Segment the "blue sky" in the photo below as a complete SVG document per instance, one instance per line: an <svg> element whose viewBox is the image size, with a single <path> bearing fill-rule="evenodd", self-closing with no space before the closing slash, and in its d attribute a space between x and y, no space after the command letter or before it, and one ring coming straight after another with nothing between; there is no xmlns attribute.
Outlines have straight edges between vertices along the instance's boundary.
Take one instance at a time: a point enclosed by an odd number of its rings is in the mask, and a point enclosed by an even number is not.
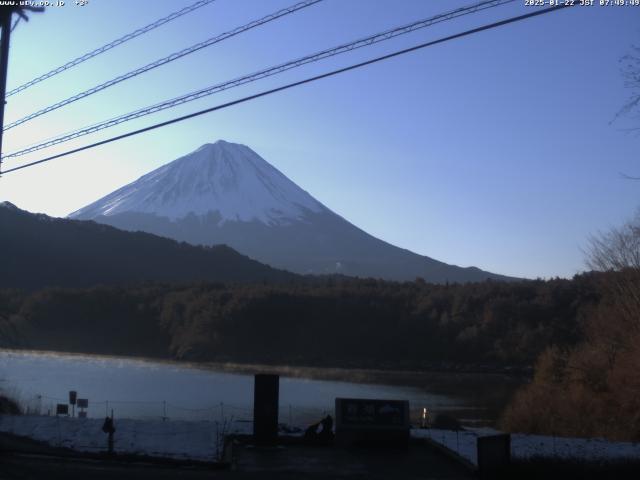
<svg viewBox="0 0 640 480"><path fill-rule="evenodd" d="M61 217L207 142L223 139L248 145L320 201L361 228L386 241L445 262L525 277L571 276L584 269L584 252L589 235L619 224L636 212L640 183L622 179L620 172L639 175L640 137L625 132L634 119L611 121L630 93L624 86L618 60L640 42L640 7L593 7L576 7L454 41L76 155L4 176L0 181L0 200L8 200L25 209ZM459 1L378 0L328 0L194 54L6 132L4 152L67 131L332 46L470 3ZM193 2L189 0L92 0L82 8L68 0L66 7L50 8L13 31L8 86L14 87L100 45ZM296 1L219 0L9 99L4 120L8 122L148 62L289 5ZM50 154L235 98L536 8L515 3L446 23L156 114L46 151ZM38 160L42 152L25 157L21 161ZM4 168L22 163L9 159Z"/></svg>

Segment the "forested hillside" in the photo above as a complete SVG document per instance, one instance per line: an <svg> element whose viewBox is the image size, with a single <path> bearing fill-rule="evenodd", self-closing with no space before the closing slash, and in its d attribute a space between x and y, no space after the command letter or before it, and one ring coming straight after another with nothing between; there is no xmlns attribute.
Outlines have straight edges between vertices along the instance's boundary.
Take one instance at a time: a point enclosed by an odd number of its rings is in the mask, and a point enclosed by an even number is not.
<svg viewBox="0 0 640 480"><path fill-rule="evenodd" d="M509 430L569 436L600 436L621 440L640 441L640 377L637 372L640 365L640 213L635 218L621 227L592 238L588 260L591 267L610 274L597 276L601 298L597 305L590 309L581 326L582 334L578 343L568 346L559 344L550 346L538 359L534 381L521 391L505 414L502 425Z"/></svg>
<svg viewBox="0 0 640 480"><path fill-rule="evenodd" d="M0 332L2 345L55 350L149 356L204 361L224 361L382 368L452 368L456 365L477 369L532 366L538 354L551 344L568 345L580 340L582 316L596 303L600 295L593 275L583 275L570 280L532 281L517 283L488 282L462 285L432 285L421 281L400 283L371 280L327 279L304 285L243 285L201 284L184 286L152 285L134 288L48 289L32 293L5 291L0 295Z"/></svg>
<svg viewBox="0 0 640 480"><path fill-rule="evenodd" d="M187 282L192 281L258 282L265 281L287 281L296 277L294 274L271 268L247 257L224 245L205 247L194 246L141 232L126 232L107 226L88 221L65 220L27 212L5 202L0 204L0 247L3 257L0 279L0 288L17 288L36 289L48 286L77 287L88 287L96 285L127 285L147 281Z"/></svg>

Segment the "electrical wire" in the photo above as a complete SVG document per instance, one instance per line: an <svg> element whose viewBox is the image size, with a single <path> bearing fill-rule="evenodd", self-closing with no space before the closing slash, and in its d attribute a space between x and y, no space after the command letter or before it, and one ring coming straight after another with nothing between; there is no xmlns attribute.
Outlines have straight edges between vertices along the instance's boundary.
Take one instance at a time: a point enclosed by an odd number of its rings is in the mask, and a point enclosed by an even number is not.
<svg viewBox="0 0 640 480"><path fill-rule="evenodd" d="M18 157L46 148L132 120L186 103L220 92L272 76L301 66L384 41L439 23L509 3L516 0L487 0L414 22L328 49L247 75L202 89L141 109L88 126L37 144L29 146L5 155L2 159Z"/></svg>
<svg viewBox="0 0 640 480"><path fill-rule="evenodd" d="M138 68L95 86L49 106L32 113L5 126L3 131L6 131L40 116L70 104L154 69L172 62L197 51L221 42L225 40L262 25L311 6L323 0L305 0L229 31L215 36Z"/></svg>
<svg viewBox="0 0 640 480"><path fill-rule="evenodd" d="M8 92L5 97L9 97L58 74L82 63L90 59L111 49L161 26L195 10L216 1L217 0L199 0L193 4L182 9L174 12L150 24L140 28L94 50L84 54L64 64L21 85Z"/></svg>
<svg viewBox="0 0 640 480"><path fill-rule="evenodd" d="M23 169L59 158L83 151L169 125L263 97L322 79L330 77L389 59L438 44L499 27L573 6L575 4L568 3L533 11L527 14L512 17L434 40L355 64L301 80L222 104L136 130L64 152L6 170L1 173L9 173Z"/></svg>

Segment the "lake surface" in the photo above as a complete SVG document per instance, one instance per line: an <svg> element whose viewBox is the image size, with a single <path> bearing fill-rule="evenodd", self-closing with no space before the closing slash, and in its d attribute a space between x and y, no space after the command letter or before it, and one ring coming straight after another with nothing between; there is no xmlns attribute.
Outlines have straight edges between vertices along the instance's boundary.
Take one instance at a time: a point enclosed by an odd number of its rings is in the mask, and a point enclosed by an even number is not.
<svg viewBox="0 0 640 480"><path fill-rule="evenodd" d="M253 375L218 371L211 368L177 363L114 357L0 350L0 390L17 399L33 413L54 414L56 403L67 403L69 390L76 390L79 398L88 398L87 416L97 418L113 411L116 418L162 418L186 420L215 420L232 418L236 421L248 421L252 418L253 398ZM488 405L478 405L477 398L467 392L463 395L429 391L428 387L415 385L384 384L312 379L280 376L280 422L295 425L305 425L318 420L324 414L333 412L334 398L342 397L396 399L409 400L413 418L416 422L424 406L432 412L456 412L456 416L468 422L490 420L492 407Z"/></svg>

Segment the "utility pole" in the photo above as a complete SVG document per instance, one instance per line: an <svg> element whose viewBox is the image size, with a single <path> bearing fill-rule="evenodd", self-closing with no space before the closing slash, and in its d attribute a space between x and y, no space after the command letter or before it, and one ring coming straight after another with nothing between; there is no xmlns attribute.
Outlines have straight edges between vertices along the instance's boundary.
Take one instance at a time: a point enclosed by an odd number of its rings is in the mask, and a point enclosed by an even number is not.
<svg viewBox="0 0 640 480"><path fill-rule="evenodd" d="M4 7L6 8L0 10L1 31L0 46L0 176L2 172L2 161L1 157L2 153L2 145L4 122L4 113L6 101L6 92L7 74L9 54L9 48L11 29L11 24L13 9Z"/></svg>
<svg viewBox="0 0 640 480"><path fill-rule="evenodd" d="M4 118L4 113L6 102L6 91L7 75L9 55L10 38L12 26L12 13L17 13L22 20L29 21L26 12L43 12L45 7L25 6L16 6L6 7L0 7L0 25L1 29L0 46L0 176L2 172L2 152L3 140Z"/></svg>

